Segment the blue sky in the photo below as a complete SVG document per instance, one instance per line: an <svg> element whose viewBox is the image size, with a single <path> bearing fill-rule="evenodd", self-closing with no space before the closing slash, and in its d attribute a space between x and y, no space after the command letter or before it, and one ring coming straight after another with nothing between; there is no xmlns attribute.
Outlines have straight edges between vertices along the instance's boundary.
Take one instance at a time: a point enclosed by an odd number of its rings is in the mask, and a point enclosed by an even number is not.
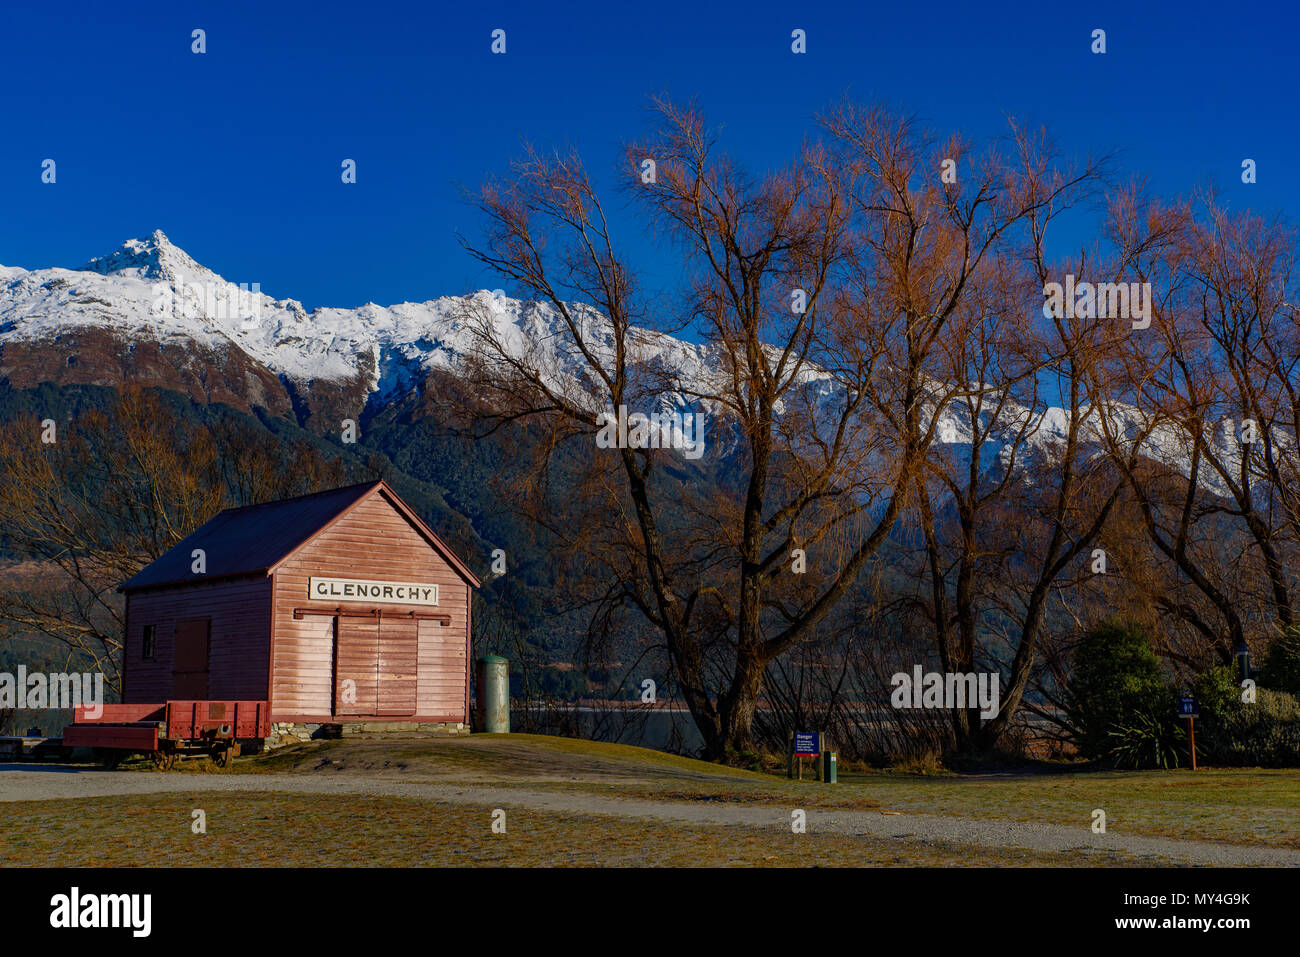
<svg viewBox="0 0 1300 957"><path fill-rule="evenodd" d="M1159 193L1216 183L1226 201L1300 219L1300 115L1296 103L1298 14L1293 6L1244 3L925 4L718 2L670 3L280 3L224 1L219 3L45 4L7 8L0 34L0 264L75 266L159 227L198 260L234 282L260 282L263 292L317 306L427 299L500 283L480 271L455 241L457 230L475 236L480 222L458 191L505 167L522 142L578 147L592 170L613 183L620 144L645 130L647 95L658 92L697 101L723 130L723 145L756 170L774 166L792 155L815 113L847 94L918 115L940 130L982 137L1002 132L1006 113L1046 125L1069 155L1116 152L1122 172L1147 176ZM622 213L615 234L659 289L672 283L671 254ZM1093 28L1107 30L1108 53L1095 57L1088 49ZM1256 185L1240 184L1240 163L1247 156L1259 163ZM507 30L507 55L489 53L492 29ZM358 184L339 181L344 157L358 161ZM790 53L790 32L807 30L808 54ZM192 29L206 29L208 53L190 53ZM57 184L39 181L44 158L56 159Z"/></svg>

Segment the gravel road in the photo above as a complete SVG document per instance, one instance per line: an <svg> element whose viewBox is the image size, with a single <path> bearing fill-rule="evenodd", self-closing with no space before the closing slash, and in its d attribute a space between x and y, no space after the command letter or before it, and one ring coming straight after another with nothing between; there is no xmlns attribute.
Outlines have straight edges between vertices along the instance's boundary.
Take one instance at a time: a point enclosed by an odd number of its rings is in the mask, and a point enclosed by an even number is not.
<svg viewBox="0 0 1300 957"><path fill-rule="evenodd" d="M790 828L792 807L714 802L696 803L626 799L585 792L542 791L512 786L466 786L341 772L321 775L283 774L161 774L91 770L65 767L0 764L0 823L4 816L2 802L160 793L227 791L270 791L315 794L374 794L478 805L526 807L535 810L610 815L626 818L724 826ZM939 841L998 848L1015 847L1051 852L1078 850L1109 851L1176 865L1257 866L1300 866L1300 850L1191 841L1118 833L1094 834L1089 828L908 813L806 808L808 831L916 841Z"/></svg>

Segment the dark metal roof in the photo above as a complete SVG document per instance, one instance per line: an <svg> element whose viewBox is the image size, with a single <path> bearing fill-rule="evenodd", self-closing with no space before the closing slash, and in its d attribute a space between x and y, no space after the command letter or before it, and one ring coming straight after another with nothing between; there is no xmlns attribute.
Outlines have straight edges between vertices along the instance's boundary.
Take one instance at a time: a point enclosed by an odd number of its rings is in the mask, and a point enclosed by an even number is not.
<svg viewBox="0 0 1300 957"><path fill-rule="evenodd" d="M265 572L312 537L326 525L383 483L374 481L269 503L225 510L207 522L119 587L121 591ZM204 575L194 575L192 553L197 548L205 552L206 568Z"/></svg>

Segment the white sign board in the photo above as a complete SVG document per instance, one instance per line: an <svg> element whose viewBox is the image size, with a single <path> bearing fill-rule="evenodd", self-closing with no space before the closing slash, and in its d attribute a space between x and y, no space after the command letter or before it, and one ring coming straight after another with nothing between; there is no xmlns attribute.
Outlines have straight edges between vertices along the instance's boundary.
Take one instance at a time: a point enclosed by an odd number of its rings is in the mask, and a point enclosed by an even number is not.
<svg viewBox="0 0 1300 957"><path fill-rule="evenodd" d="M357 601L362 602L417 605L438 605L438 584L403 581L382 581L310 577L309 582L309 597L314 600L329 601Z"/></svg>

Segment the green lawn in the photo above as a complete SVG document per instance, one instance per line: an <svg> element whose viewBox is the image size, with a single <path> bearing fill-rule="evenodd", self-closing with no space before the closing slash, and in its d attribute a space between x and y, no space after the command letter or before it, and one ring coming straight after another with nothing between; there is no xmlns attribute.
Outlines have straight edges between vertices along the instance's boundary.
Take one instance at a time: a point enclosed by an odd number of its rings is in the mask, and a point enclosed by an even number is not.
<svg viewBox="0 0 1300 957"><path fill-rule="evenodd" d="M1160 772L1104 772L1080 770L1016 776L950 777L879 774L849 777L845 783L866 791L891 808L932 813L1081 825L1088 825L1094 808L1105 809L1108 830L1253 845L1300 847L1300 770L1230 769L1201 769Z"/></svg>
<svg viewBox="0 0 1300 957"><path fill-rule="evenodd" d="M1079 769L1000 775L919 775L881 772L843 775L835 786L773 779L754 784L712 782L692 789L639 781L626 787L626 793L666 800L709 800L754 803L798 800L802 806L829 809L869 809L1056 824L1081 827L1091 826L1094 809L1104 809L1109 832L1242 844L1300 848L1300 770L1237 769L1158 772L1102 772Z"/></svg>

